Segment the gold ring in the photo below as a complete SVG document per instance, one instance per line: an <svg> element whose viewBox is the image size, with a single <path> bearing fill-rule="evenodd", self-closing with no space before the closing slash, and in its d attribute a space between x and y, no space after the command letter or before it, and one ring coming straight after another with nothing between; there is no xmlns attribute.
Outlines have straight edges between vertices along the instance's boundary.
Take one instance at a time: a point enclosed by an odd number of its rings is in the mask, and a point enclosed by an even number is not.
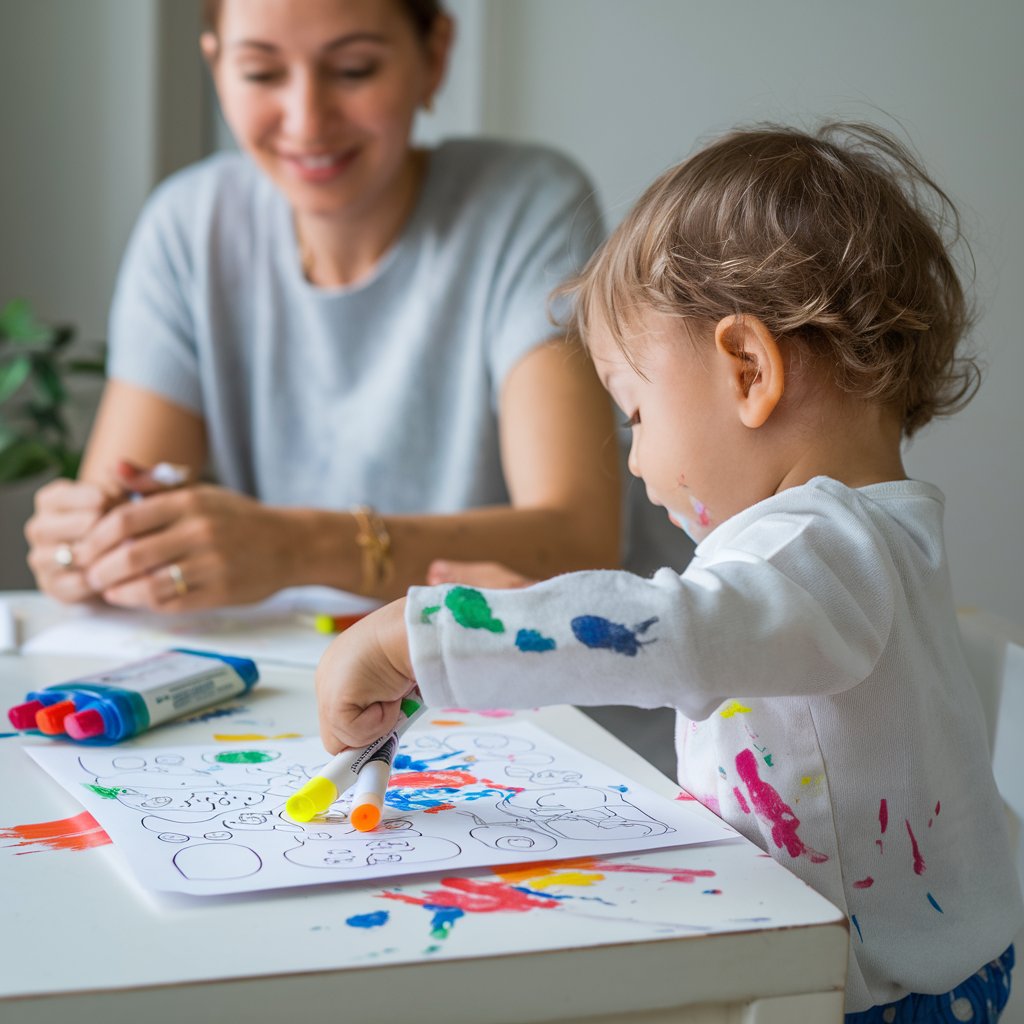
<svg viewBox="0 0 1024 1024"><path fill-rule="evenodd" d="M54 560L58 566L64 569L69 569L73 567L74 559L73 551L70 545L66 543L61 543L56 548L54 552Z"/></svg>
<svg viewBox="0 0 1024 1024"><path fill-rule="evenodd" d="M182 597L186 595L189 589L188 585L184 578L182 570L177 563L172 563L167 566L168 573L173 583L177 596Z"/></svg>

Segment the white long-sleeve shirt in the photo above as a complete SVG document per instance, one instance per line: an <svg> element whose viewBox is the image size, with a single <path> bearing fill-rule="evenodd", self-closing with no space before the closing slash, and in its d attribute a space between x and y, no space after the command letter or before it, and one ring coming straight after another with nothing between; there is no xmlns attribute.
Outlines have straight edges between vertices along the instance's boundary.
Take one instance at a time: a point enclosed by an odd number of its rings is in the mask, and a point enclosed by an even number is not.
<svg viewBox="0 0 1024 1024"><path fill-rule="evenodd" d="M895 1001L910 992L945 993L1005 950L1021 927L1024 913L990 761L981 705L962 654L942 534L943 497L935 487L912 480L853 489L821 477L760 502L719 526L701 543L685 573L662 569L650 579L614 571L574 572L516 592L445 586L410 590L407 619L415 675L428 704L475 708L618 704L676 708L679 778L684 787L849 915L852 927L847 1012Z"/></svg>

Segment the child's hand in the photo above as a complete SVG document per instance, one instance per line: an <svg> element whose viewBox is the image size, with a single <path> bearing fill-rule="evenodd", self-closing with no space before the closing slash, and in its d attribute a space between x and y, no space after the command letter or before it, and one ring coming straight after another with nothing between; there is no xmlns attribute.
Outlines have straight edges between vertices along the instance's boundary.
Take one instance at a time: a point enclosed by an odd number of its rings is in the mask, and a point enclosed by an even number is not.
<svg viewBox="0 0 1024 1024"><path fill-rule="evenodd" d="M320 661L316 673L316 684L321 735L325 750L334 755L347 747L363 747L391 731L397 723L400 711L400 702L414 687L404 615L406 601L402 598L376 611L347 629L334 640Z"/></svg>

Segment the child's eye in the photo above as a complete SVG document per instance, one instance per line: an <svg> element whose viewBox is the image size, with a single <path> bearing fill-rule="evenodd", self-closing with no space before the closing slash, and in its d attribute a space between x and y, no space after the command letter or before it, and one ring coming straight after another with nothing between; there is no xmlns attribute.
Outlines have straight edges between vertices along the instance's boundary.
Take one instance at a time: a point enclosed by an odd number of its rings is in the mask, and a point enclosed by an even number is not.
<svg viewBox="0 0 1024 1024"><path fill-rule="evenodd" d="M359 80L372 77L378 70L376 63L371 65L340 67L332 69L330 73L333 78L345 80Z"/></svg>
<svg viewBox="0 0 1024 1024"><path fill-rule="evenodd" d="M627 427L631 429L636 426L641 422L639 409L628 418L622 421L622 426Z"/></svg>
<svg viewBox="0 0 1024 1024"><path fill-rule="evenodd" d="M282 77L281 73L276 71L251 71L243 74L243 79L248 82L259 84L269 84L277 80Z"/></svg>

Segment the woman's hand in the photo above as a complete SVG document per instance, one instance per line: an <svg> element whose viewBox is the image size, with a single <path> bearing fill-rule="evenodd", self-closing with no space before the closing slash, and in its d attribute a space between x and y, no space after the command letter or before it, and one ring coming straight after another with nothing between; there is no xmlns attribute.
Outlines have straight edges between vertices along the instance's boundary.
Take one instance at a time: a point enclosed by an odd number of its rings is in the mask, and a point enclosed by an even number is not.
<svg viewBox="0 0 1024 1024"><path fill-rule="evenodd" d="M432 586L450 583L467 585L487 589L514 589L529 586L537 582L498 562L439 560L434 560L427 569L427 584Z"/></svg>
<svg viewBox="0 0 1024 1024"><path fill-rule="evenodd" d="M401 701L414 686L404 615L406 600L402 598L379 609L347 629L333 641L319 663L316 673L316 685L321 737L326 750L333 755L349 747L363 747L391 731L398 722Z"/></svg>
<svg viewBox="0 0 1024 1024"><path fill-rule="evenodd" d="M107 487L94 483L57 479L36 491L33 516L27 521L24 532L29 544L28 563L41 591L62 602L80 602L95 596L86 578L78 551L78 545L109 509L123 499L123 494L115 487Z"/></svg>
<svg viewBox="0 0 1024 1024"><path fill-rule="evenodd" d="M197 485L148 494L110 510L76 547L75 555L89 588L111 604L171 613L261 600L287 584L290 544L295 542L281 513L235 492L217 486Z"/></svg>

